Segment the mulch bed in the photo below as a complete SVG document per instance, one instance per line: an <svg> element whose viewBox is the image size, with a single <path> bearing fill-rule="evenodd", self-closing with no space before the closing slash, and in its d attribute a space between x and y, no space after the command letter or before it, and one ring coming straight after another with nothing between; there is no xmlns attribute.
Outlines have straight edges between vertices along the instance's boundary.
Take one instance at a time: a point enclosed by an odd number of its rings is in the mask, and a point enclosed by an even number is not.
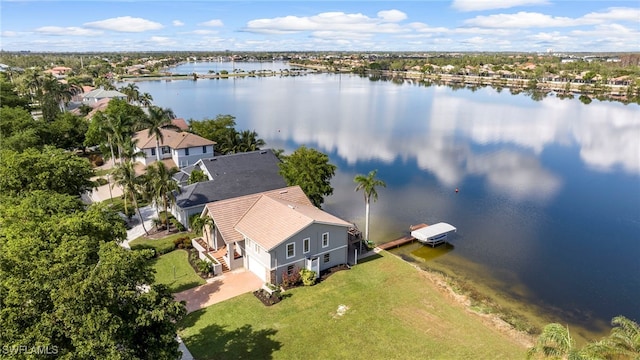
<svg viewBox="0 0 640 360"><path fill-rule="evenodd" d="M253 292L254 296L260 300L265 306L270 306L278 303L282 300L282 296L277 292L270 294L264 289L260 289ZM347 264L341 264L322 271L317 281L318 283L323 281L336 272L351 269ZM288 290L302 285L300 284L288 287L284 290Z"/></svg>

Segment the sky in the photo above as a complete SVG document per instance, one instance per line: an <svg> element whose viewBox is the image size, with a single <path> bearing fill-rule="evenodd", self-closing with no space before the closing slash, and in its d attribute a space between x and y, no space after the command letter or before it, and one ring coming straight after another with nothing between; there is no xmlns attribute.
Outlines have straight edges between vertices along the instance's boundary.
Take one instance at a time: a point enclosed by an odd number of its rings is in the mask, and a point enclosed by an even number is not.
<svg viewBox="0 0 640 360"><path fill-rule="evenodd" d="M52 1L0 0L0 48L5 51L81 52L124 51L320 51L445 51L592 52L640 52L640 1L495 0L331 1L159 1L146 0L130 1Z"/></svg>

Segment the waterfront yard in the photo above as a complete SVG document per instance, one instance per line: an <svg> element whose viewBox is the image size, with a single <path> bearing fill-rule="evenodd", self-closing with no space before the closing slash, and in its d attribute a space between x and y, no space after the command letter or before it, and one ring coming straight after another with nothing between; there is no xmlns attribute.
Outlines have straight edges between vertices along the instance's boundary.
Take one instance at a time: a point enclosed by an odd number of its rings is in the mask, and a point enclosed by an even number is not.
<svg viewBox="0 0 640 360"><path fill-rule="evenodd" d="M373 359L474 358L479 359L512 359L525 357L527 342L518 336L508 335L506 330L489 324L488 318L471 313L454 296L437 285L423 272L416 270L413 266L390 254L384 253L349 270L337 272L321 283L311 287L299 287L286 292L283 301L267 308L253 294L246 294L189 314L181 323L180 335L196 359L242 358L283 359L313 358L342 359L362 358Z"/></svg>

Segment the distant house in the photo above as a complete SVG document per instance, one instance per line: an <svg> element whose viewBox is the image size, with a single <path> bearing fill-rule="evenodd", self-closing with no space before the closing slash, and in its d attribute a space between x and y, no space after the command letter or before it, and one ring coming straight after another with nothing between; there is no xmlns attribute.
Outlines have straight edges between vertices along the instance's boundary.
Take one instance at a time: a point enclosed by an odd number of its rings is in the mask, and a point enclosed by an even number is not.
<svg viewBox="0 0 640 360"><path fill-rule="evenodd" d="M173 215L185 226L189 227L189 217L195 214L200 214L207 203L271 190L285 187L287 183L279 173L279 165L280 161L271 150L261 150L257 151L218 156L197 161L193 166L186 167L174 177L180 184L185 185L190 173L196 169L204 172L209 179L209 181L183 186L179 194L177 194L175 204L172 208Z"/></svg>
<svg viewBox="0 0 640 360"><path fill-rule="evenodd" d="M57 79L61 79L66 77L66 75L72 71L72 68L59 66L58 67L54 67L50 69L44 71L45 74L50 74L56 78Z"/></svg>
<svg viewBox="0 0 640 360"><path fill-rule="evenodd" d="M321 210L313 205L298 185L280 189L209 203L202 212L202 216L212 218L215 226L206 228L206 238L218 261L231 270L243 267L248 269L259 277L262 281L276 284L281 283L284 274L290 275L302 269L314 270L318 276L322 270L348 262L348 231L352 224Z"/></svg>
<svg viewBox="0 0 640 360"><path fill-rule="evenodd" d="M126 99L127 97L126 95L118 91L112 90L105 90L101 88L97 88L86 93L82 95L82 103L93 107L93 105L104 99L110 99L115 98L122 99Z"/></svg>
<svg viewBox="0 0 640 360"><path fill-rule="evenodd" d="M167 129L161 129L163 139L160 142L160 159L164 159L171 158L177 167L183 167L194 164L199 160L205 158L213 157L215 142L187 132L179 132ZM137 157L137 161L146 166L157 160L156 151L156 139L155 135L149 136L148 130L141 130L134 134L133 139L137 141L137 149L143 152L144 156Z"/></svg>

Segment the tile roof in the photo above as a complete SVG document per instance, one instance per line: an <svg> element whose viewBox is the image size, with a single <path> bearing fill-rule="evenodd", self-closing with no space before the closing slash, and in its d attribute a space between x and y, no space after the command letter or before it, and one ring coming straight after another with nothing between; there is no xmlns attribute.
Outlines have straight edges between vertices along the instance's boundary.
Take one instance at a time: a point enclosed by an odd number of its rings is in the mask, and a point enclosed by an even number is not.
<svg viewBox="0 0 640 360"><path fill-rule="evenodd" d="M208 159L203 159L197 162L198 166L203 166L210 175L212 180L189 185L182 188L182 192L176 196L176 205L180 208L188 208L213 202L266 191L283 188L288 185L279 173L279 165L280 161L270 149L251 152L219 156Z"/></svg>
<svg viewBox="0 0 640 360"><path fill-rule="evenodd" d="M194 134L186 132L178 132L166 129L160 129L163 136L160 146L168 146L173 149L179 149L211 145L216 144L213 141L206 139ZM138 140L137 146L141 149L156 148L156 139L155 135L149 136L147 129L136 132L133 137L133 138Z"/></svg>
<svg viewBox="0 0 640 360"><path fill-rule="evenodd" d="M177 119L172 119L172 124L177 127L181 130L183 131L187 131L189 129L189 125L187 123L184 118L175 118Z"/></svg>
<svg viewBox="0 0 640 360"><path fill-rule="evenodd" d="M242 234L235 230L234 226L262 196L270 196L280 199L286 199L291 202L301 204L306 204L310 205L311 203L299 186L292 186L254 194L213 202L206 205L207 210L209 214L214 220L219 231L226 243L227 242L241 241L244 239Z"/></svg>
<svg viewBox="0 0 640 360"><path fill-rule="evenodd" d="M90 99L115 98L126 98L126 95L118 91L114 90L105 90L102 88L98 88L88 92L83 95L83 99L87 100Z"/></svg>
<svg viewBox="0 0 640 360"><path fill-rule="evenodd" d="M269 251L314 223L329 224L348 227L353 225L314 206L306 196L299 185L211 203L207 205L207 211L214 220L225 242L242 241L245 235Z"/></svg>

